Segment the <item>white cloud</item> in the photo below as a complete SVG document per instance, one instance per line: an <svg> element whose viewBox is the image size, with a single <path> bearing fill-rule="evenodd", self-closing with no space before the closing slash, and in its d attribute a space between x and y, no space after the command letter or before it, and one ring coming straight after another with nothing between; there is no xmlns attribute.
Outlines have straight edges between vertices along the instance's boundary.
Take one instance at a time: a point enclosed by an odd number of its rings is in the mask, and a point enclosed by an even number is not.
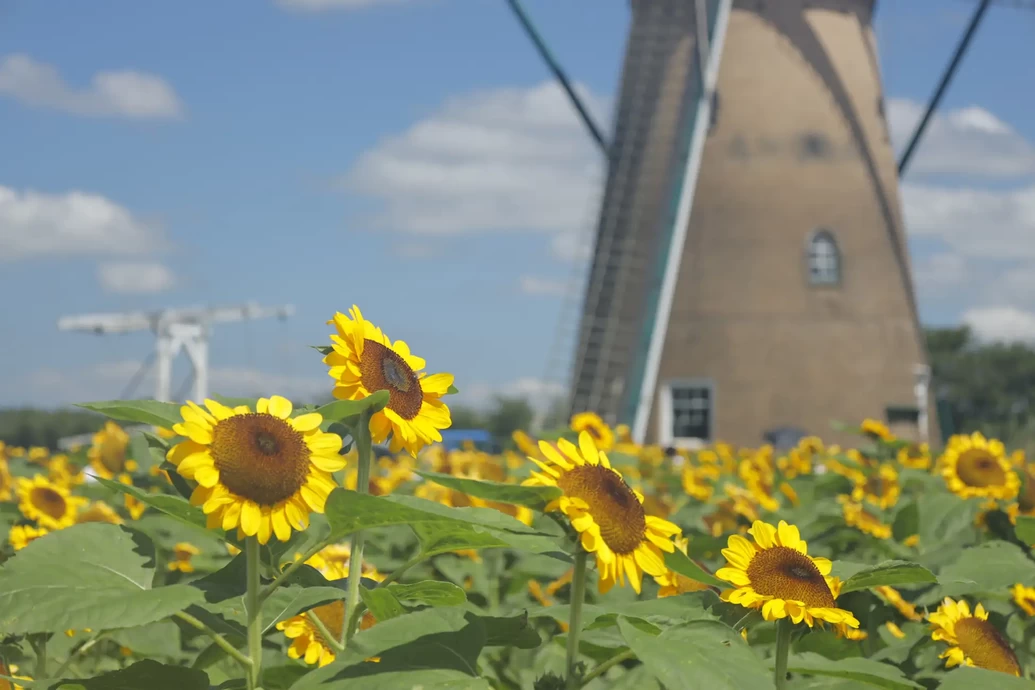
<svg viewBox="0 0 1035 690"><path fill-rule="evenodd" d="M963 322L971 327L976 335L982 340L997 342L1035 342L1035 313L1008 306L1002 307L986 307L970 309L963 314Z"/></svg>
<svg viewBox="0 0 1035 690"><path fill-rule="evenodd" d="M909 173L949 173L996 177L1011 177L1035 173L1035 147L1007 124L988 111L978 106L970 106L964 108L935 113L928 125L910 164ZM892 98L887 101L887 118L893 144L897 152L903 150L923 114L924 105L908 99Z"/></svg>
<svg viewBox="0 0 1035 690"><path fill-rule="evenodd" d="M907 184L901 186L906 227L911 234L937 237L945 242L956 252L964 256L994 258L1035 257L1035 185L1008 190L944 187Z"/></svg>
<svg viewBox="0 0 1035 690"><path fill-rule="evenodd" d="M110 254L139 254L159 248L164 243L160 231L155 227L137 218L127 209L100 195L79 191L73 191L61 194L50 194L30 190L20 191L0 185L0 260L12 260L43 255Z"/></svg>
<svg viewBox="0 0 1035 690"><path fill-rule="evenodd" d="M531 295L544 296L563 296L568 290L568 286L564 281L555 279L528 275L520 276L519 285L521 292Z"/></svg>
<svg viewBox="0 0 1035 690"><path fill-rule="evenodd" d="M560 87L551 81L529 88L503 88L475 93L446 102L441 108L400 134L388 138L361 155L342 181L344 188L380 201L384 210L373 222L384 229L429 235L449 235L467 233L538 231L555 235L558 251L579 243L567 236L588 230L594 222L604 162ZM597 113L605 110L599 98L582 88L578 89Z"/></svg>
<svg viewBox="0 0 1035 690"><path fill-rule="evenodd" d="M332 10L350 10L366 8L377 5L401 4L409 0L275 0L277 5L286 9L310 12L316 12Z"/></svg>
<svg viewBox="0 0 1035 690"><path fill-rule="evenodd" d="M119 262L100 264L97 270L98 280L104 289L110 292L123 293L153 294L163 292L172 288L176 281L174 273L166 266L158 262Z"/></svg>
<svg viewBox="0 0 1035 690"><path fill-rule="evenodd" d="M87 87L77 88L66 83L54 67L35 61L27 55L13 54L0 60L0 94L6 93L16 100L30 106L50 108L79 115L100 116L113 116L141 119L177 118L183 115L183 107L173 88L161 78L155 75L129 70L97 72Z"/></svg>

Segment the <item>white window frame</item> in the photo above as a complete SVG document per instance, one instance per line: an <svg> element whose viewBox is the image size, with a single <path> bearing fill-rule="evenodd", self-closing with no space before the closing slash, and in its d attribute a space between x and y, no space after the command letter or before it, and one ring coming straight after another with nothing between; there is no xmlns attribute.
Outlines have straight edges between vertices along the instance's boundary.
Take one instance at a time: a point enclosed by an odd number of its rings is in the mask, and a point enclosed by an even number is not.
<svg viewBox="0 0 1035 690"><path fill-rule="evenodd" d="M666 380L659 386L658 401L658 437L660 445L668 447L697 449L711 443L715 437L716 415L716 387L714 381L708 378L684 378ZM679 388L692 388L707 389L709 394L708 438L682 437L675 437L673 431L674 414L673 397L673 390Z"/></svg>
<svg viewBox="0 0 1035 690"><path fill-rule="evenodd" d="M810 232L806 239L805 254L805 266L807 283L811 286L837 286L841 284L843 273L843 259L840 247L833 232L825 228L820 228ZM825 246L833 249L833 276L830 280L826 275L818 279L813 271L814 249L821 243Z"/></svg>

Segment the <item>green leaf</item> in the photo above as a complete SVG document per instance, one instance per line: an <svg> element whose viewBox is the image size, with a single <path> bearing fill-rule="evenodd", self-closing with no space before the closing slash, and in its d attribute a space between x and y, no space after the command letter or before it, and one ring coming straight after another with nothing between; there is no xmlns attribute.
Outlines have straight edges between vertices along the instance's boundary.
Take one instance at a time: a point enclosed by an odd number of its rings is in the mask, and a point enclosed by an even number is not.
<svg viewBox="0 0 1035 690"><path fill-rule="evenodd" d="M845 593L887 585L896 587L901 585L934 583L938 580L930 571L919 565L902 561L885 561L875 566L869 567L854 574L844 582L841 592Z"/></svg>
<svg viewBox="0 0 1035 690"><path fill-rule="evenodd" d="M343 489L335 489L328 498L326 505L326 516L331 527L331 539L339 540L359 530L395 525L407 525L420 535L430 539L434 554L459 549L500 546L500 542L513 547L540 553L551 553L559 550L557 538L534 530L511 517L493 509L469 508L452 508L430 501L409 496L373 496Z"/></svg>
<svg viewBox="0 0 1035 690"><path fill-rule="evenodd" d="M142 502L174 518L181 523L200 530L210 537L220 535L222 532L206 529L206 516L200 508L193 506L184 498L165 494L151 494L136 487L112 480L97 477L95 481L114 491L132 496ZM230 540L233 544L237 540Z"/></svg>
<svg viewBox="0 0 1035 690"><path fill-rule="evenodd" d="M1035 690L1035 681L1013 676L997 671L966 666L950 672L946 675L939 686L939 690L967 690L984 689L1007 690Z"/></svg>
<svg viewBox="0 0 1035 690"><path fill-rule="evenodd" d="M312 345L308 347L318 351L325 356L329 354L333 351L333 347L330 345Z"/></svg>
<svg viewBox="0 0 1035 690"><path fill-rule="evenodd" d="M379 623L405 614L405 609L392 592L385 588L368 589L360 586L360 595L369 610Z"/></svg>
<svg viewBox="0 0 1035 690"><path fill-rule="evenodd" d="M151 589L154 573L148 565L152 554L141 554L138 548L153 549L143 536L111 524L87 523L64 529L32 542L4 564L0 572L0 632L8 634L54 632L75 629L111 630L142 625L165 618L203 599L200 590L181 584ZM136 538L146 543L138 545Z"/></svg>
<svg viewBox="0 0 1035 690"><path fill-rule="evenodd" d="M848 679L858 683L894 690L906 690L925 687L906 678L900 669L894 666L863 658L846 658L835 660L828 659L814 653L805 653L792 656L788 661L788 670L794 673L798 673Z"/></svg>
<svg viewBox="0 0 1035 690"><path fill-rule="evenodd" d="M335 661L325 667L311 671L293 686L291 690L310 690L332 686L333 681L348 678L348 688L360 687L356 677L389 670L387 666L377 667L381 664L363 664L366 659L380 656L382 664L386 662L386 653L390 650L412 650L411 642L426 648L431 646L438 658L431 658L427 670L429 680L432 669L447 667L455 669L456 662L469 663L470 654L451 647L450 644L464 639L472 632L480 636L484 641L484 626L475 615L458 608L429 608L387 620L355 635L344 652L337 655ZM382 685L372 684L361 687L378 688ZM377 679L380 675L370 676L371 680ZM350 671L351 667L357 667L355 671Z"/></svg>
<svg viewBox="0 0 1035 690"><path fill-rule="evenodd" d="M943 568L939 574L939 580L942 585L942 596L956 596L967 593L1004 590L1019 582L1023 583L1035 581L1035 566L1018 546L1002 541L993 541L963 550L957 561Z"/></svg>
<svg viewBox="0 0 1035 690"><path fill-rule="evenodd" d="M545 486L526 486L456 477L446 474L417 470L417 474L438 484L478 498L501 503L525 506L542 511L548 503L562 495L563 491L559 487Z"/></svg>
<svg viewBox="0 0 1035 690"><path fill-rule="evenodd" d="M451 384L447 390L446 395L450 395L459 393L459 391L456 387L456 386Z"/></svg>
<svg viewBox="0 0 1035 690"><path fill-rule="evenodd" d="M666 553L664 557L665 565L677 573L698 582L722 588L728 588L730 585L705 571L685 554L678 550L671 553Z"/></svg>
<svg viewBox="0 0 1035 690"><path fill-rule="evenodd" d="M171 621L166 620L156 622L146 625L114 631L110 635L110 639L142 656L153 657L161 657L167 659L176 659L182 656L179 627Z"/></svg>
<svg viewBox="0 0 1035 690"><path fill-rule="evenodd" d="M1035 546L1035 517L1029 516L1018 516L1017 519L1015 531L1018 540L1030 546Z"/></svg>
<svg viewBox="0 0 1035 690"><path fill-rule="evenodd" d="M362 400L337 400L317 408L316 412L320 414L325 422L335 422L359 415L369 408L373 411L378 411L384 408L388 403L390 394L386 389L374 393Z"/></svg>
<svg viewBox="0 0 1035 690"><path fill-rule="evenodd" d="M169 428L173 425L183 421L180 412L180 405L173 403L150 400L115 400L107 401L81 403L76 406L101 413L115 420L140 423Z"/></svg>
<svg viewBox="0 0 1035 690"><path fill-rule="evenodd" d="M60 681L56 688L60 690L70 690L78 686L88 690L140 690L145 687L149 690L209 690L209 678L203 671L179 666L167 665L149 659L135 663L128 667L92 678Z"/></svg>
<svg viewBox="0 0 1035 690"><path fill-rule="evenodd" d="M389 584L387 589L394 595L397 600L404 602L415 602L431 606L458 606L466 603L467 598L463 589L452 583L432 580L428 580L409 584L403 584L393 583Z"/></svg>
<svg viewBox="0 0 1035 690"><path fill-rule="evenodd" d="M653 675L669 690L743 690L747 688L762 690L774 688L772 674L736 632L721 623L710 621L697 621L667 630L656 636L640 629L629 619L623 617L618 619L619 630L630 647Z"/></svg>
<svg viewBox="0 0 1035 690"><path fill-rule="evenodd" d="M514 647L520 649L533 649L539 647L542 643L539 633L529 625L529 617L527 611L519 615L508 617L480 617L486 632L486 639L485 646L501 646Z"/></svg>

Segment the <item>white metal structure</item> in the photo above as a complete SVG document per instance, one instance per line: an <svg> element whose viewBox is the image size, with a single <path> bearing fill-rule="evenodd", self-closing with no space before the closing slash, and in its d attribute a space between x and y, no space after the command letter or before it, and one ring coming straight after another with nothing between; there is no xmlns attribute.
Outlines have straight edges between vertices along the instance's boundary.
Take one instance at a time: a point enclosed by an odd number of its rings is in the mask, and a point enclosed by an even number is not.
<svg viewBox="0 0 1035 690"><path fill-rule="evenodd" d="M208 343L213 324L269 318L285 319L294 313L294 306L264 307L250 303L243 306L207 308L202 307L139 312L78 315L59 319L58 328L63 331L86 331L101 335L118 334L147 330L155 333L157 370L155 400L171 402L171 380L172 362L181 350L185 351L192 365L194 374L194 400L204 400L208 394Z"/></svg>
<svg viewBox="0 0 1035 690"><path fill-rule="evenodd" d="M920 443L929 443L929 417L928 413L930 384L931 380L931 367L925 364L916 364L914 368L914 391L916 398L918 413L917 423Z"/></svg>

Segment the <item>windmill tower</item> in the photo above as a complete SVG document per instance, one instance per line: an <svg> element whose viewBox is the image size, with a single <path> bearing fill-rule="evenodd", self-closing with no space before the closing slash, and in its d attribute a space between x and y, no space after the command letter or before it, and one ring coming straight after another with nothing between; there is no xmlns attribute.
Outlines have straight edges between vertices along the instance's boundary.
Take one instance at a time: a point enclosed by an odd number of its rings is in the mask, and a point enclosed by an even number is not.
<svg viewBox="0 0 1035 690"><path fill-rule="evenodd" d="M609 169L572 372L572 411L597 410L609 421L630 423L637 440L684 446L699 440L759 444L767 430L790 426L831 438L830 421L858 422L865 417L885 418L906 435L930 419L919 379L927 371L900 211L897 173L883 109L883 96L871 22L875 0L632 0L633 20L626 51Z"/></svg>

